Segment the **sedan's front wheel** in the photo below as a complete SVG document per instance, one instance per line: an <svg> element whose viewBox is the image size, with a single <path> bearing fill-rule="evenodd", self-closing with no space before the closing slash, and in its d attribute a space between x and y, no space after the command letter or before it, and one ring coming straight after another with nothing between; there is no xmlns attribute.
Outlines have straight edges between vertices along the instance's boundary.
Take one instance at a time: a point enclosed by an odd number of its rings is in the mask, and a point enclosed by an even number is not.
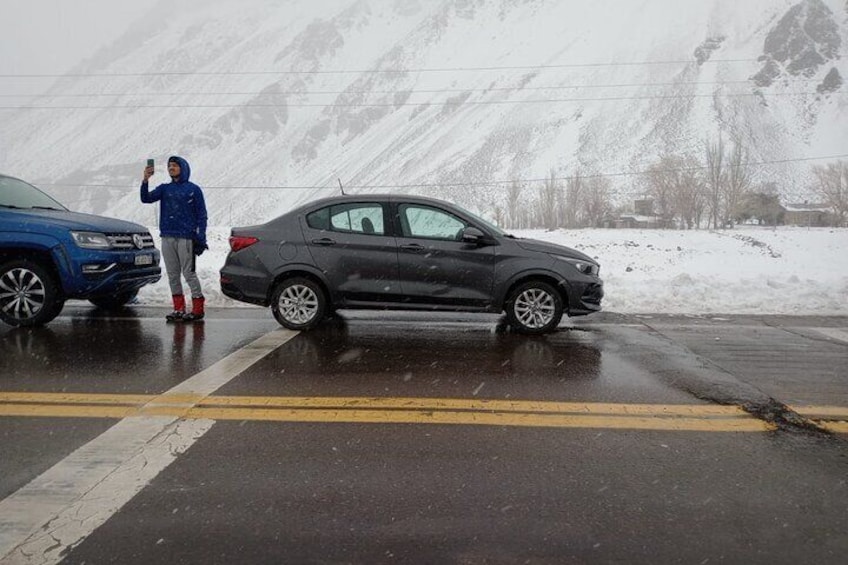
<svg viewBox="0 0 848 565"><path fill-rule="evenodd" d="M506 304L506 311L509 322L513 329L520 333L539 334L551 331L557 327L563 314L563 303L561 295L550 284L540 281L529 281L518 286L512 293Z"/></svg>
<svg viewBox="0 0 848 565"><path fill-rule="evenodd" d="M297 277L281 281L276 287L272 295L271 307L274 316L279 323L288 329L297 330L307 330L316 326L326 315L328 308L326 295L319 284L307 278Z"/></svg>
<svg viewBox="0 0 848 565"><path fill-rule="evenodd" d="M64 304L58 285L52 273L39 263L26 259L9 261L0 266L0 319L12 326L39 326L48 323L58 315Z"/></svg>

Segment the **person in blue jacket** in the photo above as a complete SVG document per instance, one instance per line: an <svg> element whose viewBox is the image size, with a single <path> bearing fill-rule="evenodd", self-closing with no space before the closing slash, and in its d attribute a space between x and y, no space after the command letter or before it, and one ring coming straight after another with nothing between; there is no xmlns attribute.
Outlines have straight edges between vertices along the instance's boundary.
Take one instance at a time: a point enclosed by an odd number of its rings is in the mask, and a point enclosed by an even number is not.
<svg viewBox="0 0 848 565"><path fill-rule="evenodd" d="M205 314L204 305L205 301L199 279L195 271L195 258L208 248L206 240L207 214L203 193L199 186L189 181L191 172L188 162L179 156L171 156L168 160L168 172L171 178L171 183L161 184L151 191L148 187L148 179L155 173L152 165L145 168L140 193L142 203L160 202L160 214L161 252L165 265L173 301L173 312L165 316L168 322L190 322L202 320ZM188 284L192 299L192 310L186 314L186 303L181 280L181 274Z"/></svg>

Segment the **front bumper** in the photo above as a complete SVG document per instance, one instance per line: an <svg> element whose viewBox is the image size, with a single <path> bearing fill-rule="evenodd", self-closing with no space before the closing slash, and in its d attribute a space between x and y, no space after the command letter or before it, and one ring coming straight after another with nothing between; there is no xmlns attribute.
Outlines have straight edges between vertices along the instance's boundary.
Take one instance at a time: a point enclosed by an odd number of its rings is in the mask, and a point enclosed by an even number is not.
<svg viewBox="0 0 848 565"><path fill-rule="evenodd" d="M64 250L62 260L57 262L67 271L67 276L63 276L63 290L67 298L83 298L129 292L158 281L161 277L160 253L155 247L141 250L91 250L75 249L73 257Z"/></svg>
<svg viewBox="0 0 848 565"><path fill-rule="evenodd" d="M599 278L594 282L574 284L567 290L568 302L567 315L572 317L586 315L597 312L602 310L601 302L604 295L603 283Z"/></svg>

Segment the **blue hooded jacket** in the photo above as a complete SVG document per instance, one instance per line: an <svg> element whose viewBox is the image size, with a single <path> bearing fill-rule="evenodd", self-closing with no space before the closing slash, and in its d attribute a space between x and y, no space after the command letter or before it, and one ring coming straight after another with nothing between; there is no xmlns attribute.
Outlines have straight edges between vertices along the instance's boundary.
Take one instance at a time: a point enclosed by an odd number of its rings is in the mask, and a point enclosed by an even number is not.
<svg viewBox="0 0 848 565"><path fill-rule="evenodd" d="M173 156L168 159L178 163L180 167L180 175L178 179L169 183L160 185L151 191L148 190L148 182L142 182L140 189L140 195L142 203L152 203L160 200L160 220L159 224L161 236L177 237L191 239L205 246L206 242L207 214L204 197L200 187L189 181L191 171L188 163L184 158Z"/></svg>

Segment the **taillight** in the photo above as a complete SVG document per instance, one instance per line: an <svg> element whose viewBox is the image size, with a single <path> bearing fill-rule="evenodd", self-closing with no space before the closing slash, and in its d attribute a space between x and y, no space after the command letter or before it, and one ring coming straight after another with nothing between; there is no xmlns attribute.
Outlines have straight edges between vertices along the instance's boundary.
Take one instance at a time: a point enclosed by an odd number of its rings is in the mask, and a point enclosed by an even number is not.
<svg viewBox="0 0 848 565"><path fill-rule="evenodd" d="M232 252L236 252L246 248L258 242L260 240L256 237L242 236L231 236L229 239L230 249L231 247Z"/></svg>

